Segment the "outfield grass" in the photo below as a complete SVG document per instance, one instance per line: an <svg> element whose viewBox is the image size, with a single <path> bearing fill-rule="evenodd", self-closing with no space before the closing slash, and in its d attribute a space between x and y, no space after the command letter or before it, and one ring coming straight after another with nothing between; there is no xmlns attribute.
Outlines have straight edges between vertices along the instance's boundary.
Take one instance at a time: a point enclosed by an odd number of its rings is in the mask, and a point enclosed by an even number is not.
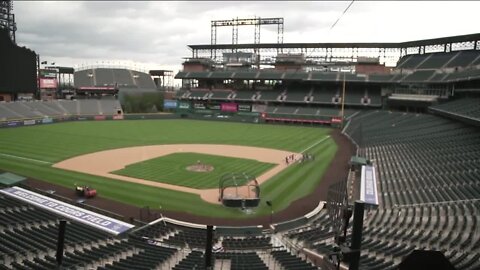
<svg viewBox="0 0 480 270"><path fill-rule="evenodd" d="M316 161L290 166L272 179L261 185L262 199L273 201L273 211L283 210L294 200L307 195L314 190L335 154L337 147L331 137L319 143L331 130L326 128L216 122L188 120L126 120L124 121L107 121L71 122L58 124L0 129L0 169L68 187L73 189L74 183L91 185L98 190L99 196L142 207L147 206L191 213L199 215L214 217L244 218L249 216L235 209L229 209L222 206L206 203L197 195L146 186L85 174L53 168L51 164L74 156L103 150L142 145L171 144L183 143L228 144L264 147L298 152L315 145L307 151L316 155ZM254 215L267 215L270 209L262 203Z"/></svg>
<svg viewBox="0 0 480 270"><path fill-rule="evenodd" d="M111 173L132 177L194 188L201 189L205 189L218 188L220 178L226 173L238 172L248 173L249 175L258 176L275 166L275 164L261 162L249 159L236 158L195 153L176 153L128 165L123 169ZM210 172L198 172L188 171L186 168L191 165L195 165L198 160L203 164L212 165L214 169ZM248 179L238 180L240 185L244 184Z"/></svg>

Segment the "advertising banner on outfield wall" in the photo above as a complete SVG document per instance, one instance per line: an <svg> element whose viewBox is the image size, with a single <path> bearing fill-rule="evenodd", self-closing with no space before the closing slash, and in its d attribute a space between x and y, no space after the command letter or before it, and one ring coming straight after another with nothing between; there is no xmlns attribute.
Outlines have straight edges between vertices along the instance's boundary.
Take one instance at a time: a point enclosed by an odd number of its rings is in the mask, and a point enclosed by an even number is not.
<svg viewBox="0 0 480 270"><path fill-rule="evenodd" d="M257 112L261 113L266 111L267 107L267 105L262 105L256 104L258 105L252 105L252 112Z"/></svg>
<svg viewBox="0 0 480 270"><path fill-rule="evenodd" d="M23 122L21 121L9 121L8 123L7 121L7 125L8 127L23 126Z"/></svg>
<svg viewBox="0 0 480 270"><path fill-rule="evenodd" d="M211 110L220 110L221 108L220 104L214 103L209 103L208 105L207 103L207 108Z"/></svg>
<svg viewBox="0 0 480 270"><path fill-rule="evenodd" d="M342 123L342 118L340 117L332 117L331 120L332 123Z"/></svg>
<svg viewBox="0 0 480 270"><path fill-rule="evenodd" d="M190 103L188 102L184 102L180 101L179 103L178 101L178 109L190 109Z"/></svg>
<svg viewBox="0 0 480 270"><path fill-rule="evenodd" d="M134 227L134 225L109 217L78 207L72 205L25 189L15 186L13 187L7 188L0 190L1 193L29 203L41 208L69 218L112 234L117 235Z"/></svg>
<svg viewBox="0 0 480 270"><path fill-rule="evenodd" d="M238 104L236 103L223 103L219 104L221 105L221 111L226 112L237 112L238 110Z"/></svg>
<svg viewBox="0 0 480 270"><path fill-rule="evenodd" d="M176 109L177 107L177 101L175 100L169 100L165 99L164 102L164 109Z"/></svg>
<svg viewBox="0 0 480 270"><path fill-rule="evenodd" d="M238 104L238 111L249 112L251 112L251 105L240 104L239 106Z"/></svg>
<svg viewBox="0 0 480 270"><path fill-rule="evenodd" d="M27 126L28 125L35 125L36 123L36 121L34 120L24 120L23 125Z"/></svg>
<svg viewBox="0 0 480 270"><path fill-rule="evenodd" d="M42 119L42 123L44 124L53 123L53 119L49 117L46 117Z"/></svg>
<svg viewBox="0 0 480 270"><path fill-rule="evenodd" d="M95 117L94 115L94 120L106 120L106 116L104 115L96 115Z"/></svg>
<svg viewBox="0 0 480 270"><path fill-rule="evenodd" d="M200 110L206 109L206 107L204 103L200 103L196 102L194 104L194 109L202 109Z"/></svg>

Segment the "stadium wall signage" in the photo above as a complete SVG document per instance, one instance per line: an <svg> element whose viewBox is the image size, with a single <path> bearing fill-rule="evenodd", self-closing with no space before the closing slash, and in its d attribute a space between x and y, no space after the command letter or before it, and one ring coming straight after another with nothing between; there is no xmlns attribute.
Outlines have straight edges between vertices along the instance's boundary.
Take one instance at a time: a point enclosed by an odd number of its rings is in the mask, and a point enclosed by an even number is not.
<svg viewBox="0 0 480 270"><path fill-rule="evenodd" d="M41 78L40 81L40 88L43 89L56 89L58 86L57 80L55 79L51 79Z"/></svg>
<svg viewBox="0 0 480 270"><path fill-rule="evenodd" d="M164 109L173 109L177 108L177 101L175 100L166 100L168 99L164 100Z"/></svg>
<svg viewBox="0 0 480 270"><path fill-rule="evenodd" d="M178 104L178 108L181 109L190 109L190 103L186 102L179 102Z"/></svg>
<svg viewBox="0 0 480 270"><path fill-rule="evenodd" d="M226 112L237 112L238 110L238 104L236 103L221 103L221 111Z"/></svg>
<svg viewBox="0 0 480 270"><path fill-rule="evenodd" d="M249 105L238 105L238 111L249 112L251 112L251 106Z"/></svg>
<svg viewBox="0 0 480 270"><path fill-rule="evenodd" d="M34 120L24 120L23 125L27 126L28 125L35 125L36 123L36 121Z"/></svg>
<svg viewBox="0 0 480 270"><path fill-rule="evenodd" d="M42 119L42 123L44 124L53 123L53 119L48 117L46 117Z"/></svg>
<svg viewBox="0 0 480 270"><path fill-rule="evenodd" d="M134 227L134 225L118 220L81 208L69 204L58 200L53 199L31 191L16 186L14 187L6 188L0 191L2 193L15 198L29 203L41 208L55 213L90 226L94 227L112 234L117 235L126 231Z"/></svg>
<svg viewBox="0 0 480 270"><path fill-rule="evenodd" d="M378 205L378 198L376 181L375 170L373 166L362 166L361 182L360 199L366 203L366 204L377 205Z"/></svg>
<svg viewBox="0 0 480 270"><path fill-rule="evenodd" d="M24 124L22 123L24 122L15 121L11 121L7 123L7 126L12 127L16 126Z"/></svg>

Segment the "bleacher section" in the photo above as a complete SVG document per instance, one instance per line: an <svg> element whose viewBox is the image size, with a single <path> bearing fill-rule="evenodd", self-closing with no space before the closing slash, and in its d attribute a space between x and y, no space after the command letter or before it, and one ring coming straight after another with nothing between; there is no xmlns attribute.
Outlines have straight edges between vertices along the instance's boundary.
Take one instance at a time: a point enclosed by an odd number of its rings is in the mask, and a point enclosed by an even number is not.
<svg viewBox="0 0 480 270"><path fill-rule="evenodd" d="M183 247L187 245L194 248L205 248L206 244L205 233L205 229L199 229L177 226L175 231L173 235L171 235L164 239L164 242L176 246ZM214 239L214 244L216 241Z"/></svg>
<svg viewBox="0 0 480 270"><path fill-rule="evenodd" d="M480 268L480 236L478 232L480 199L480 129L436 116L380 111L365 111L353 117L345 132L360 146L359 154L372 161L377 169L379 191L381 204L379 209L367 211L364 223L360 269L392 269L410 252L415 249L441 250L458 270L472 270ZM308 246L322 254L330 254L333 249L333 234L329 217L326 210L322 210L316 220L304 226L288 231L287 236L293 240Z"/></svg>
<svg viewBox="0 0 480 270"><path fill-rule="evenodd" d="M188 254L186 258L185 258L172 268L174 270L181 270L200 269L204 269L205 267L204 256L203 252L199 251L193 251Z"/></svg>
<svg viewBox="0 0 480 270"><path fill-rule="evenodd" d="M180 72L174 77L177 79L196 79L203 81L213 79L217 80L222 79L247 80L276 80L294 84L303 83L309 87L313 85L319 85L323 83L333 83L337 84L345 79L348 83L359 83L363 82L372 83L390 83L394 84L403 83L449 83L459 81L468 81L480 78L480 50L460 50L462 51L441 52L407 55L400 58L395 68L391 74L358 74L346 72L302 71L285 71L266 69L255 70L233 71L224 70L189 72ZM302 92L310 92L304 90L291 91L283 86L281 90L287 90L287 97L286 102L302 102L304 97ZM315 92L313 102L327 102L328 97L317 97ZM270 97L264 100L273 100ZM256 90L266 90L258 88Z"/></svg>
<svg viewBox="0 0 480 270"><path fill-rule="evenodd" d="M144 241L136 239L133 237L129 238L129 243L135 247L139 252L126 257L112 263L109 263L102 267L98 267L97 269L102 270L112 270L135 269L155 269L160 266L172 256L177 250L173 248L166 247L154 245L149 244Z"/></svg>
<svg viewBox="0 0 480 270"><path fill-rule="evenodd" d="M226 100L232 92L233 91L228 90L220 91L221 90L214 91L216 90L212 91L213 94L211 98L212 99Z"/></svg>
<svg viewBox="0 0 480 270"><path fill-rule="evenodd" d="M480 98L462 98L457 100L452 101L430 107L430 110L434 111L438 111L456 116L461 116L459 117L473 119L480 122Z"/></svg>
<svg viewBox="0 0 480 270"><path fill-rule="evenodd" d="M381 91L377 90L378 91L372 90L367 90L367 96L370 100L370 105L373 106L381 106L382 104L382 102Z"/></svg>
<svg viewBox="0 0 480 270"><path fill-rule="evenodd" d="M471 69L466 69L461 71L450 73L449 74L444 80L445 81L449 81L451 82L463 80L471 80L480 78L480 69L473 68Z"/></svg>
<svg viewBox="0 0 480 270"><path fill-rule="evenodd" d="M95 74L95 80L96 86L103 86L114 85L115 83L113 72L111 69L98 68L93 70Z"/></svg>
<svg viewBox="0 0 480 270"><path fill-rule="evenodd" d="M272 90L268 91L260 91L260 95L258 97L257 95L257 100L266 101L277 101L279 96L280 96L281 92L279 91Z"/></svg>
<svg viewBox="0 0 480 270"><path fill-rule="evenodd" d="M91 87L96 85L94 81L93 73L94 75L94 73L92 69L88 69L86 70L76 71L74 74L74 79L76 88L77 87Z"/></svg>
<svg viewBox="0 0 480 270"><path fill-rule="evenodd" d="M248 91L244 90L246 91L236 91L235 94L235 100L252 100L252 98L256 93L256 91Z"/></svg>
<svg viewBox="0 0 480 270"><path fill-rule="evenodd" d="M298 110L296 112L297 115L319 115L320 113L320 108L312 107L298 107Z"/></svg>
<svg viewBox="0 0 480 270"><path fill-rule="evenodd" d="M266 270L270 269L267 266L255 252L247 252L243 253L237 252L226 252L222 253L217 253L215 256L217 260L223 260L227 259L231 261L230 270Z"/></svg>
<svg viewBox="0 0 480 270"><path fill-rule="evenodd" d="M276 250L271 252L271 253L276 260L280 262L280 263L285 269L298 270L311 270L318 269L318 267L313 266L313 265L306 261L293 255L292 254L285 250Z"/></svg>
<svg viewBox="0 0 480 270"><path fill-rule="evenodd" d="M47 211L6 196L0 194L0 209L2 220L0 223L0 236L2 240L0 243L0 261L6 266L10 265L11 269L53 269L51 264L47 260L55 255L58 232L58 225L59 217ZM65 242L66 250L86 251L100 245L100 250L106 241L114 245L121 242L114 239L107 233L97 230L85 225L70 220L65 235ZM65 263L74 266L77 262L68 259L74 256L67 252ZM83 257L82 263L88 262L93 257Z"/></svg>
<svg viewBox="0 0 480 270"><path fill-rule="evenodd" d="M342 93L339 89L330 88L326 89L314 89L310 90L302 89L291 89L287 91L273 90L254 91L252 90L240 90L236 91L226 90L214 90L210 91L206 89L179 90L176 94L176 99L189 99L212 100L226 101L228 100L245 101L282 102L286 104L290 103L301 104L341 104L341 99L336 100L339 102L334 102L335 97L340 97ZM376 90L363 91L356 89L350 89L346 91L346 105L363 106L381 106L381 100L380 91Z"/></svg>
<svg viewBox="0 0 480 270"><path fill-rule="evenodd" d="M154 89L156 88L155 84L152 79L150 75L146 73L135 71L130 71L130 72L132 75L134 83L138 88L143 89Z"/></svg>
<svg viewBox="0 0 480 270"><path fill-rule="evenodd" d="M417 69L437 69L441 68L453 58L451 57L455 57L457 53L456 52L454 53L450 53L434 54L425 61L419 66L418 65Z"/></svg>
<svg viewBox="0 0 480 270"><path fill-rule="evenodd" d="M472 62L471 66L476 66L480 65L480 56L476 56L478 57Z"/></svg>
<svg viewBox="0 0 480 270"><path fill-rule="evenodd" d="M96 68L92 69L88 69L74 72L75 87L91 87L114 86L116 85L120 88L127 88L150 89L156 89L155 84L149 74L141 72L118 68Z"/></svg>
<svg viewBox="0 0 480 270"><path fill-rule="evenodd" d="M397 113L376 112L355 117L349 128L349 134L358 144L364 146L366 158L377 160L378 175L381 180L382 201L387 208L396 205L402 205L464 200L480 198L480 190L476 179L480 176L478 170L480 163L480 138L478 130L460 123L429 115L420 115Z"/></svg>
<svg viewBox="0 0 480 270"><path fill-rule="evenodd" d="M121 106L118 100L112 98L110 99L106 97L102 99L82 100L63 100L41 101L31 101L25 102L21 101L17 102L0 102L0 121L27 119L31 119L49 117L79 116L84 115L116 115L118 110L121 110Z"/></svg>
<svg viewBox="0 0 480 270"><path fill-rule="evenodd" d="M309 95L310 91L311 90L307 90L301 89L296 90L290 89L292 90L287 91L286 96L286 102L298 102L303 103L306 101L306 97Z"/></svg>
<svg viewBox="0 0 480 270"><path fill-rule="evenodd" d="M458 51L446 53L433 53L410 55L405 56L400 59L397 65L397 69L414 69L423 70L430 69L428 70L447 68L452 68L461 67L465 68L476 64L472 63L480 56L480 51L470 50L466 50L464 51Z"/></svg>
<svg viewBox="0 0 480 270"><path fill-rule="evenodd" d="M65 251L63 259L62 269L138 270L157 269L175 269L179 270L204 269L204 253L206 233L205 229L182 226L163 221L158 222L143 227L138 230L115 237L107 233L72 220L68 220L65 239ZM59 219L66 219L43 209L31 205L28 203L0 194L0 236L3 241L0 242L0 269L43 270L57 269L55 255ZM236 237L225 235L220 238L220 243L227 250L213 253L212 264L219 270L236 269L240 270L297 269L319 269L309 262L288 251L277 242L274 251L272 247L272 239L270 235L249 236L236 233ZM218 242L215 236L213 242Z"/></svg>
<svg viewBox="0 0 480 270"><path fill-rule="evenodd" d="M435 71L433 70L418 70L420 71L416 71L411 74L410 74L403 79L403 82L424 82L426 81L434 75Z"/></svg>
<svg viewBox="0 0 480 270"><path fill-rule="evenodd" d="M266 249L271 247L271 238L267 236L263 237L264 236L260 237L243 237L239 238L231 237L227 237L223 238L222 243L223 247L227 249L228 250L233 250L256 249Z"/></svg>
<svg viewBox="0 0 480 270"><path fill-rule="evenodd" d="M393 75L389 74L372 74L368 75L368 81L371 82L377 82L382 83L389 82L392 78Z"/></svg>
<svg viewBox="0 0 480 270"><path fill-rule="evenodd" d="M318 104L325 103L332 104L332 99L338 92L338 90L336 89L315 89L313 92L312 96L311 94L311 103L320 103Z"/></svg>
<svg viewBox="0 0 480 270"><path fill-rule="evenodd" d="M402 68L403 69L415 69L423 62L429 57L432 55L430 54L420 54L416 55L407 56L408 58L403 61L399 61L399 63L396 68L398 69Z"/></svg>
<svg viewBox="0 0 480 270"><path fill-rule="evenodd" d="M477 51L459 51L456 57L453 57L453 59L445 65L445 68L464 67L466 67L470 65L476 58L480 56L479 52Z"/></svg>
<svg viewBox="0 0 480 270"><path fill-rule="evenodd" d="M270 115L287 115L292 117L299 116L336 116L340 115L340 109L336 108L316 107L307 107L285 106L268 106L266 112ZM358 111L351 109L345 109L345 117L349 117Z"/></svg>
<svg viewBox="0 0 480 270"><path fill-rule="evenodd" d="M130 86L135 85L133 79L129 70L123 69L112 69L113 75L113 81L117 83L120 86Z"/></svg>

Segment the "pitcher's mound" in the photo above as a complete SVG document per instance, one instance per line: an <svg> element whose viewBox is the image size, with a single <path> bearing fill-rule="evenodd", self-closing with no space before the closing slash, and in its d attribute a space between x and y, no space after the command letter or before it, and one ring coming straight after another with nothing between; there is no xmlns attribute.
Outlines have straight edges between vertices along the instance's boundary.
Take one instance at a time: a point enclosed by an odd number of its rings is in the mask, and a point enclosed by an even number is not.
<svg viewBox="0 0 480 270"><path fill-rule="evenodd" d="M196 172L209 172L214 170L214 167L212 165L204 164L193 164L195 165L191 165L187 167L186 166L186 170Z"/></svg>

